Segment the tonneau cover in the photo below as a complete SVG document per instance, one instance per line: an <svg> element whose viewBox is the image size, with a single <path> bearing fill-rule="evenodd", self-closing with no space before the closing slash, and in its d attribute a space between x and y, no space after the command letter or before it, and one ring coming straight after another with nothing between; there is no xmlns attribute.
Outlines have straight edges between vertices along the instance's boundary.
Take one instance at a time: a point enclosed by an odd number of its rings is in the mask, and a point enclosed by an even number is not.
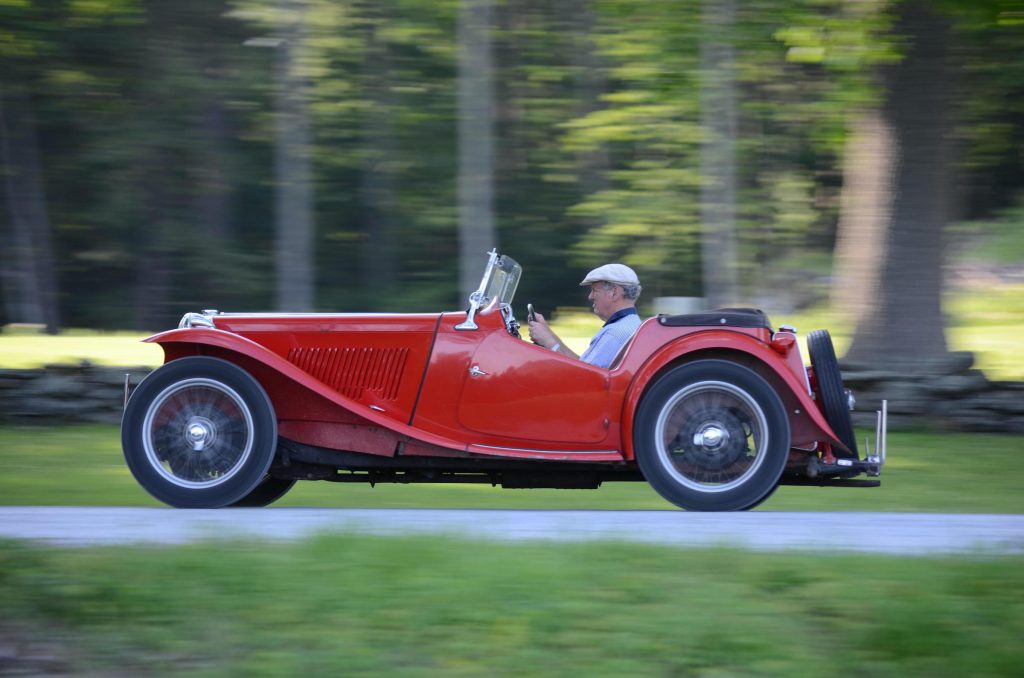
<svg viewBox="0 0 1024 678"><path fill-rule="evenodd" d="M718 326L752 328L763 328L773 331L769 319L765 313L759 309L749 308L724 308L705 312L677 315L658 315L658 321L662 326L674 327Z"/></svg>

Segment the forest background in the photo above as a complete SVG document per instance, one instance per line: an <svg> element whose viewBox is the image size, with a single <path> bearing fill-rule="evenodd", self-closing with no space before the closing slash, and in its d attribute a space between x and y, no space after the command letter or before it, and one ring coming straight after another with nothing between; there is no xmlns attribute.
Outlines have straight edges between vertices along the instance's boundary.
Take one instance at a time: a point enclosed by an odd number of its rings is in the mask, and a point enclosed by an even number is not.
<svg viewBox="0 0 1024 678"><path fill-rule="evenodd" d="M831 301L859 326L850 353L893 362L939 358L945 353L943 291L964 278L985 285L1022 282L1024 264L1024 3L1006 0L772 0L684 2L621 0L279 0L0 0L0 283L3 291L0 324L37 323L48 328L165 329L189 310L431 311L460 308L478 279L485 251L496 246L525 265L519 296L545 310L586 304L577 282L594 265L619 259L641 272L645 303L662 296L702 297L708 306L743 303L782 313Z"/></svg>

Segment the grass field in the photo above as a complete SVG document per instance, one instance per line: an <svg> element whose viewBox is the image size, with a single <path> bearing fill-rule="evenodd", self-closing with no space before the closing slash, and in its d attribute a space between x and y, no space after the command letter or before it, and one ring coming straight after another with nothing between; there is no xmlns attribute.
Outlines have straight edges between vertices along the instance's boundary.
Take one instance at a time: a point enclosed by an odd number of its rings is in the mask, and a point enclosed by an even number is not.
<svg viewBox="0 0 1024 678"><path fill-rule="evenodd" d="M5 675L290 676L658 676L1017 676L1024 658L1024 559L1013 557L903 558L751 553L729 550L685 550L622 544L503 544L427 538L377 538L340 535L287 544L233 542L172 548L44 549L0 542L0 669Z"/></svg>
<svg viewBox="0 0 1024 678"><path fill-rule="evenodd" d="M5 327L0 334L0 368L32 368L50 364L76 364L85 360L99 365L122 366L157 366L163 362L163 352L159 346L140 342L146 335L135 332L101 332L82 330L67 331L55 336L46 335L34 330Z"/></svg>
<svg viewBox="0 0 1024 678"><path fill-rule="evenodd" d="M988 513L1024 513L1024 469L1019 463L1024 437L1003 435L889 433L890 457L879 488L821 488L781 487L760 509L778 511L830 510L841 511L905 511ZM132 478L122 458L118 430L111 426L79 426L54 428L0 427L0 503L7 505L158 505ZM283 506L598 509L668 509L673 508L644 483L609 483L597 490L509 490L483 485L366 485L301 482L278 504Z"/></svg>

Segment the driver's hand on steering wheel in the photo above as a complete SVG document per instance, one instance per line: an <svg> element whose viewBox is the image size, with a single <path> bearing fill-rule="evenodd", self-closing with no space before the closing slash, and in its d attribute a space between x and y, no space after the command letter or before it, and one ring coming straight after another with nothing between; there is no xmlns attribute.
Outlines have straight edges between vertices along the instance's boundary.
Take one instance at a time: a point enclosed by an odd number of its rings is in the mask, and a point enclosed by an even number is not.
<svg viewBox="0 0 1024 678"><path fill-rule="evenodd" d="M550 348L560 341L548 325L543 315L539 313L535 313L535 319L528 322L530 338L534 343L546 348Z"/></svg>

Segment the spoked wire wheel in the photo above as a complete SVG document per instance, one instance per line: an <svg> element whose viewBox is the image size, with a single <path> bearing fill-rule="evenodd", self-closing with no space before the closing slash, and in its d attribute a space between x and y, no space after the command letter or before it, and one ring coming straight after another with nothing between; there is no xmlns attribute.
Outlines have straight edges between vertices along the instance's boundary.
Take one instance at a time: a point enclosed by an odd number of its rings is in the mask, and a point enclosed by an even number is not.
<svg viewBox="0 0 1024 678"><path fill-rule="evenodd" d="M242 469L253 451L253 418L250 409L236 391L223 383L207 378L193 378L172 384L158 395L147 412L143 425L143 443L148 462L168 481L181 487L198 489L222 484Z"/></svg>
<svg viewBox="0 0 1024 678"><path fill-rule="evenodd" d="M128 401L122 422L122 446L127 464L136 480L154 497L172 506L191 508L213 508L230 505L247 497L265 480L276 450L277 438L276 416L266 391L249 373L232 363L216 358L196 356L173 360L155 371L142 381Z"/></svg>
<svg viewBox="0 0 1024 678"><path fill-rule="evenodd" d="M765 460L767 443L767 424L763 410L746 392L732 384L720 381L696 382L675 394L661 410L656 425L655 437L658 454L665 468L681 485L703 492L725 492L741 485L747 477L755 473Z"/></svg>
<svg viewBox="0 0 1024 678"><path fill-rule="evenodd" d="M749 509L761 502L774 491L787 461L790 443L789 420L780 398L770 384L754 371L740 364L723 360L701 360L674 368L660 377L645 393L640 403L634 425L634 451L641 470L651 486L670 502L689 510L720 511Z"/></svg>

